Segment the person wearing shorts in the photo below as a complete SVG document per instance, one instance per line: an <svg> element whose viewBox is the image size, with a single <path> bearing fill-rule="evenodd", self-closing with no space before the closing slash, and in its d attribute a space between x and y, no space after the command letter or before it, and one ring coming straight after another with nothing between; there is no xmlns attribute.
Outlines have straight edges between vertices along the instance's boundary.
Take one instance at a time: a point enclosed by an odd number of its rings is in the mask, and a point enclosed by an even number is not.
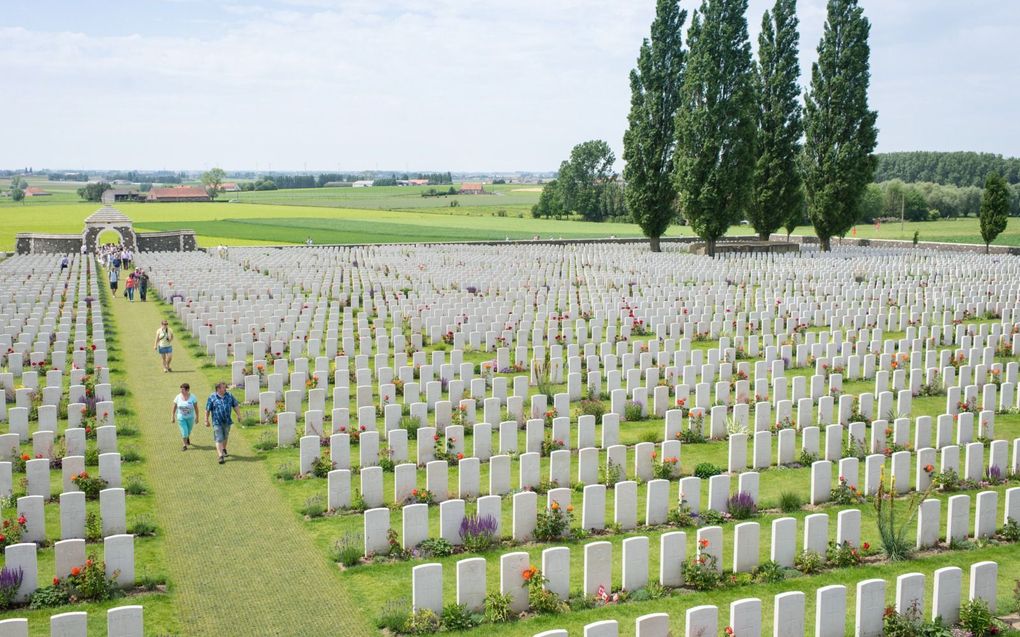
<svg viewBox="0 0 1020 637"><path fill-rule="evenodd" d="M173 332L169 326L167 320L163 320L160 327L157 330L155 338L154 347L161 357L164 373L172 372L170 365L172 361L172 343L174 336Z"/></svg>
<svg viewBox="0 0 1020 637"><path fill-rule="evenodd" d="M110 288L115 297L118 288L119 272L118 268L114 267L110 268L108 276Z"/></svg>
<svg viewBox="0 0 1020 637"><path fill-rule="evenodd" d="M181 433L183 444L182 451L186 451L191 443L190 438L190 434L197 418L197 398L190 393L190 386L187 382L180 385L180 392L175 398L172 404L172 413L171 418L172 422L176 421Z"/></svg>
<svg viewBox="0 0 1020 637"><path fill-rule="evenodd" d="M222 381L216 384L215 392L209 396L206 405L206 426L212 428L218 454L218 464L224 464L228 454L227 445L232 424L231 414L232 410L240 421L239 403L235 397L226 391L226 383Z"/></svg>

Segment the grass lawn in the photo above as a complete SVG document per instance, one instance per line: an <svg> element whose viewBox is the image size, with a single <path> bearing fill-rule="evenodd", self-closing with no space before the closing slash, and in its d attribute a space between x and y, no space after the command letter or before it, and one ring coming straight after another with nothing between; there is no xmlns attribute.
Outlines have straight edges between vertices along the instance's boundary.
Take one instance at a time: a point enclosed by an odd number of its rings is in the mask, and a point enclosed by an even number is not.
<svg viewBox="0 0 1020 637"><path fill-rule="evenodd" d="M594 223L570 220L542 220L530 218L530 208L539 195L533 188L511 185L494 187L494 195L421 197L421 187L395 187L304 189L224 194L239 202L154 204L122 203L117 207L134 220L138 231L195 229L200 246L304 243L309 236L317 243L407 242L524 239L538 235L545 238L641 237L640 229L632 223ZM79 201L70 186L56 182L47 188L54 193L51 197L29 199L22 203L0 200L0 251L12 249L16 232L80 233L82 221L98 208L98 204ZM911 240L916 230L923 241L981 243L978 220L970 218L901 224L861 225L856 228L856 237ZM994 245L1020 245L1020 219L1013 218ZM689 227L672 225L666 237L692 236ZM753 234L748 226L732 226L730 236ZM798 228L797 234L813 234L810 227ZM455 199L460 206L449 207Z"/></svg>
<svg viewBox="0 0 1020 637"><path fill-rule="evenodd" d="M739 585L701 593L684 589L658 600L631 600L614 608L611 614L599 609L579 610L557 615L532 617L520 623L486 624L463 635L528 635L555 628L565 628L572 634L579 634L586 623L611 617L620 621L620 635L633 636L634 618L647 613L668 612L675 633L679 635L685 609L702 604L719 605L721 626L725 625L729 602L750 596L762 599L766 628L770 623L773 595L793 589L807 593L807 631L813 631L815 589L834 583L848 585L848 624L852 626L856 582L871 578L883 578L890 582L886 595L890 603L895 595L895 576L913 571L926 574L927 600L931 600L932 571L951 564L962 567L967 578L970 563L990 559L1000 563L999 608L1011 609L1013 580L1020 574L1020 552L1015 545L975 542L954 550L927 551L906 562L874 562L855 567L828 570L814 576L796 575L778 584ZM322 559L329 561L335 543L345 539L360 546L363 519L359 512L341 513L308 520L300 511L311 500L325 495L326 480L319 478L291 479L297 468L297 449L273 449L257 453L264 469L322 553ZM343 571L341 578L347 590L358 591L360 612L370 621L393 609L410 608L412 567L427 562L442 562L444 569L444 601L455 600L455 563L469 554L434 559L388 560L384 558ZM579 595L585 542L605 539L613 544L613 583L618 587L622 570L622 541L639 534L650 538L650 574L658 574L658 539L663 533L678 530L674 527L663 526L563 542L504 545L481 554L488 559L488 591L499 590L498 556L513 551L526 551L535 565L541 565L541 551L550 546L572 546L571 563L573 591ZM804 507L789 514L777 509L780 494L793 492L805 503L809 495L809 468L773 468L760 472L760 501L764 511L754 520L761 525L760 560L769 559L772 520L789 516L798 518L798 544L803 530L803 518L814 511L829 513L829 538L835 540L837 513L847 506ZM707 462L726 467L727 442L683 445L682 472L688 476L698 463ZM630 445L647 440L661 440L664 421L653 418L643 421L620 423L620 443ZM862 541L880 546L872 503L860 504ZM1011 440L1020 435L1020 414L997 415L995 438ZM914 399L912 416L941 414L945 405L945 396ZM384 473L384 497L391 510L391 528L400 534L400 507L392 503L393 473ZM276 438L273 426L252 425L240 429L249 444ZM732 567L734 522L723 524L724 546L722 565L728 570ZM207 363L200 368L210 382L225 376L227 370L210 366L208 358L191 342L188 350ZM843 390L853 394L874 390L873 381L847 381ZM503 498L502 528L505 535L511 527L511 500ZM993 488L1000 494L996 521L1002 520L1005 488L1017 485L1015 481ZM438 507L430 509L430 536L439 536ZM641 484L638 493L638 520L644 520L646 486ZM456 497L458 473L455 467L449 468L449 497ZM687 555L695 551L695 529L687 528ZM573 492L575 524L580 520L581 494ZM481 465L481 493L487 494L488 464ZM607 492L606 520L612 522L613 493ZM947 494L935 493L942 503L944 533ZM577 479L577 455L573 453L570 476ZM548 458L541 459L541 478L548 477ZM811 369L791 369L789 376L810 375ZM670 500L676 502L679 490L675 481L671 485ZM512 484L517 485L517 460L511 467ZM707 480L702 485L702 507L707 503ZM415 459L415 441L409 441L409 460ZM498 448L498 434L492 435L493 454ZM976 491L970 493L973 521ZM469 433L464 446L470 451L473 441ZM417 487L424 487L424 473L419 474ZM632 472L633 454L628 450L628 466ZM469 501L466 512L473 513L476 505ZM351 487L358 489L357 468ZM897 339L901 334L887 333L885 338ZM357 446L352 446L352 456L357 459ZM905 506L900 505L900 516L906 516ZM178 324L177 333L183 335L186 330ZM517 442L524 449L523 432ZM545 495L539 495L540 506L544 506ZM750 441L747 458L753 457Z"/></svg>

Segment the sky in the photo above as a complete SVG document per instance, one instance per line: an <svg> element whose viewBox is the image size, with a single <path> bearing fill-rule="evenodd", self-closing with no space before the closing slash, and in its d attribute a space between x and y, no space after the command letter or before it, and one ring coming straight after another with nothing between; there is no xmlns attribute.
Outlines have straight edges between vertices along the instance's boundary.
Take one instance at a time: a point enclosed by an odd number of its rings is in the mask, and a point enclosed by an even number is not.
<svg viewBox="0 0 1020 637"><path fill-rule="evenodd" d="M5 3L0 30L0 67L4 68L0 104L0 166L66 169L185 169L349 171L361 170L554 171L576 142L605 138L619 157L629 104L628 75L655 12L652 0L66 0ZM860 0L872 25L871 107L878 111L879 151L972 150L1020 157L1020 0ZM825 0L799 0L802 78L806 84L825 19ZM756 41L762 14L774 0L750 0L748 19L752 42ZM689 11L697 7L693 0L680 0Z"/></svg>

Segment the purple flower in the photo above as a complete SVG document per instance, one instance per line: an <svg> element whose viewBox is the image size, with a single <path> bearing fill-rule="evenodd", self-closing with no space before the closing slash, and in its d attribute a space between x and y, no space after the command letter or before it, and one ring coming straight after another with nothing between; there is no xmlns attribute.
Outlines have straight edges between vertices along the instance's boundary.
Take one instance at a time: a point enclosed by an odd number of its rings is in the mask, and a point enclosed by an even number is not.
<svg viewBox="0 0 1020 637"><path fill-rule="evenodd" d="M497 538L498 522L494 516L487 515L479 516L465 516L461 522L459 532L460 537L465 544L475 549L485 548L494 544Z"/></svg>
<svg viewBox="0 0 1020 637"><path fill-rule="evenodd" d="M744 491L740 491L729 498L727 502L728 512L736 519L745 519L753 516L757 510L757 506L754 500L750 494Z"/></svg>
<svg viewBox="0 0 1020 637"><path fill-rule="evenodd" d="M12 600L16 592L22 584L24 573L21 567L14 569L3 567L0 571L0 599L8 600Z"/></svg>

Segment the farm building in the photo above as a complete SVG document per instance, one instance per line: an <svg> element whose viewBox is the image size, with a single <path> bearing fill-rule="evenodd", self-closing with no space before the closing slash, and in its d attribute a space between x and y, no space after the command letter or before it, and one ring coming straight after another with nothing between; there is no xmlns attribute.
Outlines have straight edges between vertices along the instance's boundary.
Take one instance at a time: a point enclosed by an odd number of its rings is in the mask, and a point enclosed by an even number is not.
<svg viewBox="0 0 1020 637"><path fill-rule="evenodd" d="M117 187L108 189L104 191L101 197L101 201L105 204L109 204L126 201L141 201L146 198L136 187Z"/></svg>
<svg viewBox="0 0 1020 637"><path fill-rule="evenodd" d="M354 182L353 182L352 186L355 188L371 187L375 183L371 180L359 180Z"/></svg>
<svg viewBox="0 0 1020 637"><path fill-rule="evenodd" d="M199 186L179 186L177 187L168 187L152 188L149 192L146 200L150 202L189 202L210 201L211 199L205 189Z"/></svg>
<svg viewBox="0 0 1020 637"><path fill-rule="evenodd" d="M24 189L24 193L25 197L32 197L49 196L52 194L38 187L31 186Z"/></svg>
<svg viewBox="0 0 1020 637"><path fill-rule="evenodd" d="M459 194L463 194L467 195L474 194L485 194L485 192L483 184L479 182L465 182L460 186Z"/></svg>
<svg viewBox="0 0 1020 637"><path fill-rule="evenodd" d="M241 190L238 184L231 182L221 184L220 189L221 192L240 192Z"/></svg>

